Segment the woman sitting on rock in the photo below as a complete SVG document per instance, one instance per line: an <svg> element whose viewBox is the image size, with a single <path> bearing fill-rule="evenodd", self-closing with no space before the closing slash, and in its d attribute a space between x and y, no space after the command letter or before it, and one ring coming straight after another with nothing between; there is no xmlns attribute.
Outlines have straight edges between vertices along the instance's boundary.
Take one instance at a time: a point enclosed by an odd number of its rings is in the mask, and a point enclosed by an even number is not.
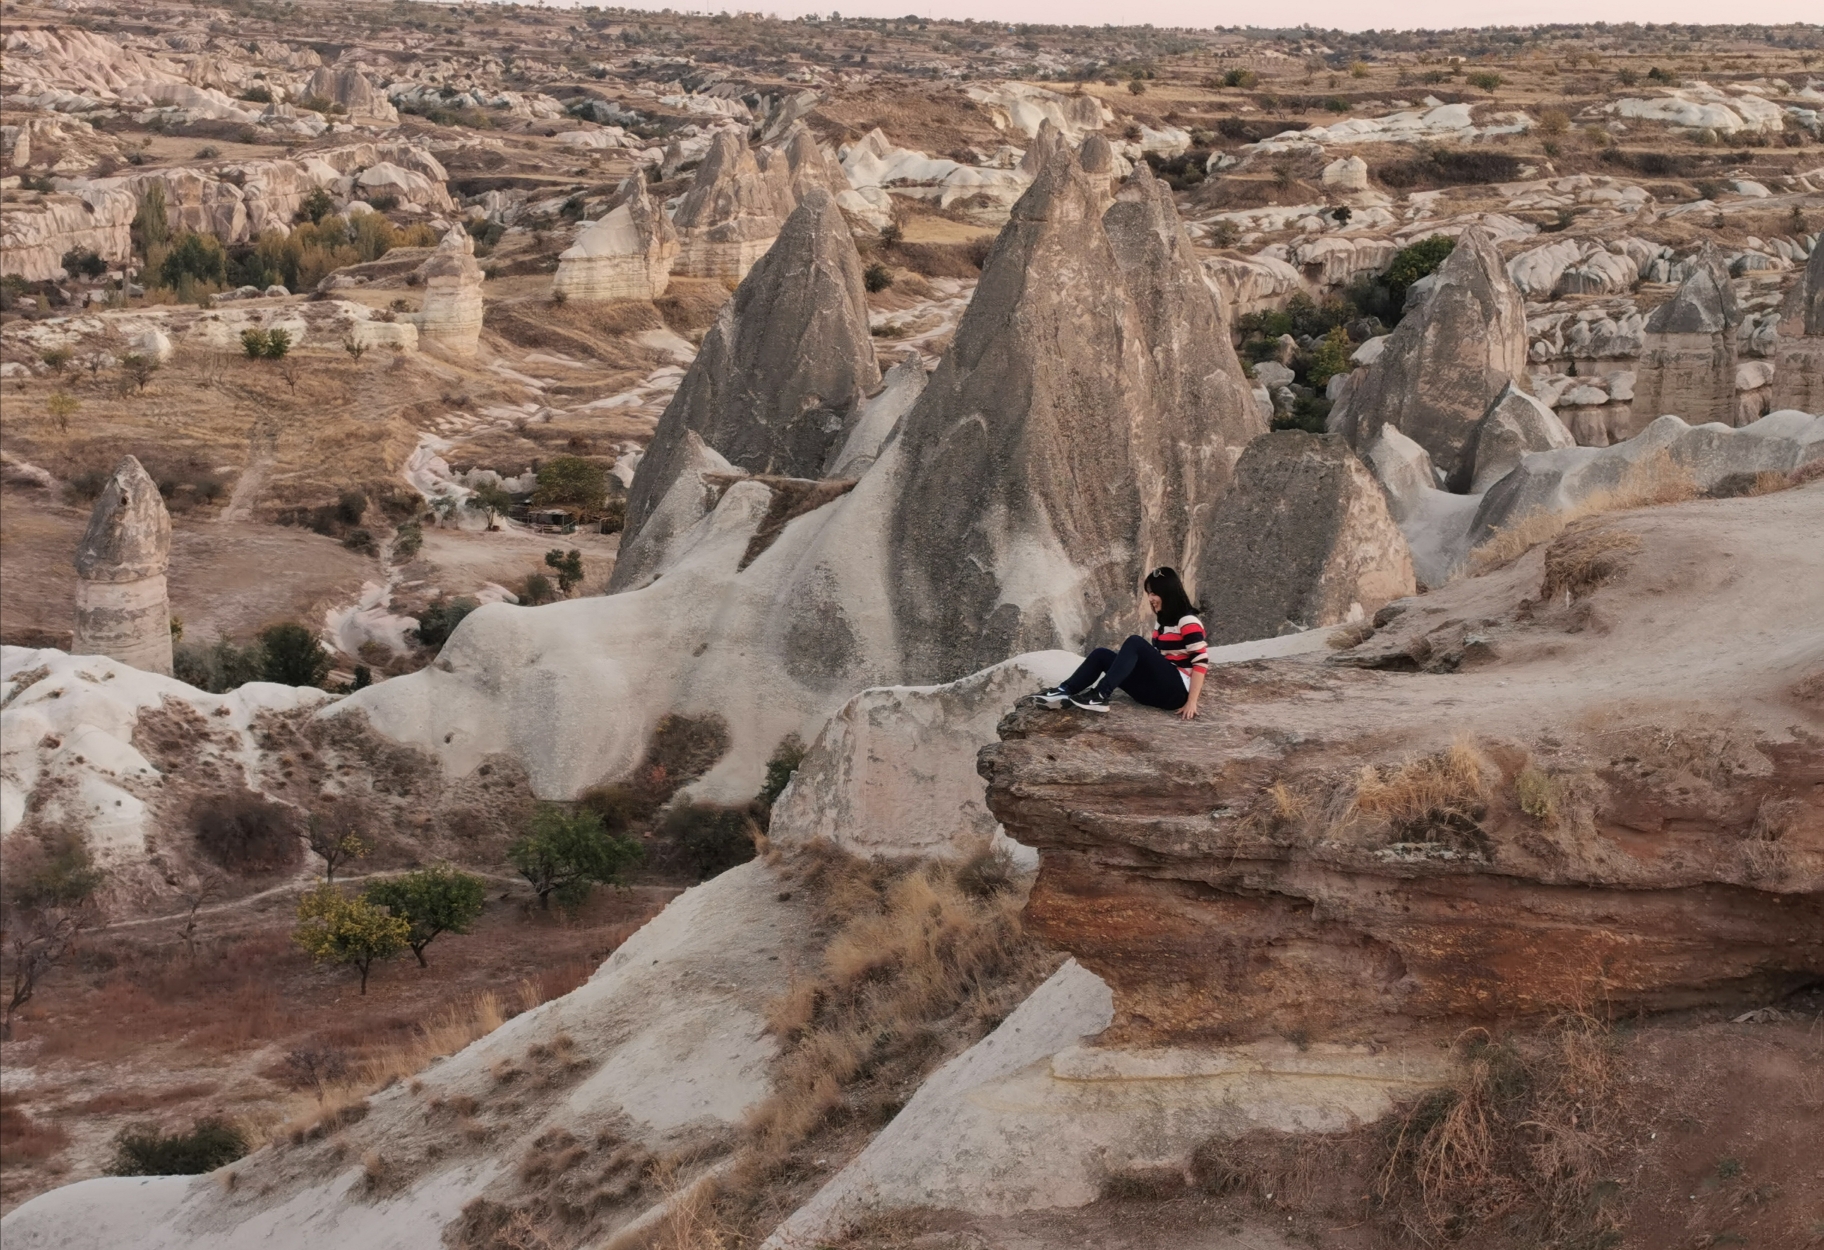
<svg viewBox="0 0 1824 1250"><path fill-rule="evenodd" d="M1060 685L1037 696L1044 706L1056 708L1068 704L1088 711L1107 712L1113 691L1119 688L1146 706L1177 711L1182 720L1195 718L1208 666L1205 629L1173 568L1161 567L1148 574L1144 582L1147 603L1159 623L1150 640L1132 634L1117 651L1103 647L1093 650L1078 669Z"/></svg>

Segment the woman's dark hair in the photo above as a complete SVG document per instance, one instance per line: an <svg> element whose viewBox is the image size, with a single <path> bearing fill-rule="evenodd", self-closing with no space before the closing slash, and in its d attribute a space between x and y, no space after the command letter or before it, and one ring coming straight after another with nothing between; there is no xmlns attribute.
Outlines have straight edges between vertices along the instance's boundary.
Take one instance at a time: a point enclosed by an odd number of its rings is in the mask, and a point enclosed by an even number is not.
<svg viewBox="0 0 1824 1250"><path fill-rule="evenodd" d="M1190 600L1176 571L1169 567L1161 567L1148 574L1143 583L1146 592L1160 597L1161 605L1156 615L1161 626L1168 627L1176 624L1185 616L1195 614L1197 610Z"/></svg>

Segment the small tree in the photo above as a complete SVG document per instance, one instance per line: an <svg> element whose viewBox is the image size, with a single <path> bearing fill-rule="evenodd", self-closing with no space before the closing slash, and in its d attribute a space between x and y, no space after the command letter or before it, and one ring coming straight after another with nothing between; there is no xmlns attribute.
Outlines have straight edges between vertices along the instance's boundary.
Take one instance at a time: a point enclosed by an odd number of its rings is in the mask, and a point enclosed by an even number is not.
<svg viewBox="0 0 1824 1250"><path fill-rule="evenodd" d="M263 656L262 680L293 686L321 686L328 676L331 665L330 656L323 649L316 634L297 622L285 622L265 628L259 635Z"/></svg>
<svg viewBox="0 0 1824 1250"><path fill-rule="evenodd" d="M580 550L572 549L567 554L560 549L552 549L545 554L544 563L555 572L560 593L567 595L583 581L584 575Z"/></svg>
<svg viewBox="0 0 1824 1250"><path fill-rule="evenodd" d="M536 506L573 507L586 516L594 514L600 510L606 495L606 473L598 464L578 456L562 455L553 458L539 468L532 501Z"/></svg>
<svg viewBox="0 0 1824 1250"><path fill-rule="evenodd" d="M149 257L151 250L164 244L170 236L164 187L161 182L153 181L146 186L130 228L132 243L140 255Z"/></svg>
<svg viewBox="0 0 1824 1250"><path fill-rule="evenodd" d="M301 362L296 357L289 357L278 360L277 366L280 376L287 384L288 392L295 395L296 385L302 374Z"/></svg>
<svg viewBox="0 0 1824 1250"><path fill-rule="evenodd" d="M251 360L261 359L266 355L267 335L263 329L249 328L240 333L239 339L246 357Z"/></svg>
<svg viewBox="0 0 1824 1250"><path fill-rule="evenodd" d="M876 262L867 266L864 272L864 288L870 293L877 293L892 287L894 280L892 272L885 264Z"/></svg>
<svg viewBox="0 0 1824 1250"><path fill-rule="evenodd" d="M159 367L158 361L152 357L139 353L129 353L121 358L120 365L133 391L142 394Z"/></svg>
<svg viewBox="0 0 1824 1250"><path fill-rule="evenodd" d="M58 346L46 350L40 353L40 359L51 371L56 376L61 376L69 365L73 357L72 349L66 346Z"/></svg>
<svg viewBox="0 0 1824 1250"><path fill-rule="evenodd" d="M363 996L373 962L395 955L406 948L410 932L409 922L361 898L346 896L328 883L303 896L298 907L298 925L293 934L293 941L317 962L345 964L355 967L360 975L360 992Z"/></svg>
<svg viewBox="0 0 1824 1250"><path fill-rule="evenodd" d="M292 345L291 337L288 331L280 328L273 328L266 332L262 355L267 359L284 360Z"/></svg>
<svg viewBox="0 0 1824 1250"><path fill-rule="evenodd" d="M298 213L298 220L307 220L315 225L334 212L334 203L326 188L316 187L302 199Z"/></svg>
<svg viewBox="0 0 1824 1250"><path fill-rule="evenodd" d="M368 349L368 345L358 340L351 333L343 337L342 346L352 360L358 363L362 358Z"/></svg>
<svg viewBox="0 0 1824 1250"><path fill-rule="evenodd" d="M407 942L422 967L428 967L423 950L442 932L465 934L484 909L485 883L478 877L460 871L447 864L370 884L364 896L371 904L388 908L393 916L404 918L410 927Z"/></svg>
<svg viewBox="0 0 1824 1250"><path fill-rule="evenodd" d="M571 909L581 905L595 884L618 884L623 871L644 857L640 843L605 832L599 815L587 810L570 811L546 802L536 808L528 834L509 847L508 860L532 886L543 908L548 908L554 894L560 905Z"/></svg>
<svg viewBox="0 0 1824 1250"><path fill-rule="evenodd" d="M312 852L325 861L326 883L333 883L334 874L338 867L365 856L372 848L370 842L361 836L366 823L358 806L350 801L333 801L321 805L308 816L306 839Z"/></svg>
<svg viewBox="0 0 1824 1250"><path fill-rule="evenodd" d="M62 389L52 391L46 402L47 411L61 433L67 433L70 418L80 407L79 402Z"/></svg>

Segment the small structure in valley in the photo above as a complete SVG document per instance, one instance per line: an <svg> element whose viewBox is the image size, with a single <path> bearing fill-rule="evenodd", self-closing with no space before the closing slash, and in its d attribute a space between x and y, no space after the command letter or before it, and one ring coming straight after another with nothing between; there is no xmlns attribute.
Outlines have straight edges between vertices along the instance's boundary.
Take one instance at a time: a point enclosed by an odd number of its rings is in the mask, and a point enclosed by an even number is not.
<svg viewBox="0 0 1824 1250"><path fill-rule="evenodd" d="M74 559L78 577L72 654L103 655L142 670L171 675L174 666L166 576L171 538L170 519L155 481L131 454L121 461L99 496Z"/></svg>

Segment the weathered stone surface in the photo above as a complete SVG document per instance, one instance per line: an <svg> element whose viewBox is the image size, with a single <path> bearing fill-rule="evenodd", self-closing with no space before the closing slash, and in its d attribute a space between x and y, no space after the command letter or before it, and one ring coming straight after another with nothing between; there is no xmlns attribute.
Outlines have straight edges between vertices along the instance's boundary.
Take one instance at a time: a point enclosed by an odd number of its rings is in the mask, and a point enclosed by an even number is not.
<svg viewBox="0 0 1824 1250"><path fill-rule="evenodd" d="M679 248L677 233L663 211L652 203L643 176L632 177L623 184L623 202L583 230L573 245L561 254L553 283L554 292L579 302L655 299L664 294Z"/></svg>
<svg viewBox="0 0 1824 1250"><path fill-rule="evenodd" d="M1635 405L1648 418L1669 414L1681 416L1694 425L1714 421L1736 425L1735 376L1737 361L1736 331L1742 315L1724 263L1714 247L1707 246L1696 258L1674 297L1654 310L1646 322L1642 351L1636 368Z"/></svg>
<svg viewBox="0 0 1824 1250"><path fill-rule="evenodd" d="M1384 424L1363 457L1387 496L1389 511L1396 521L1403 521L1417 510L1427 491L1436 491L1438 487L1435 470L1425 449L1403 435L1395 424Z"/></svg>
<svg viewBox="0 0 1824 1250"><path fill-rule="evenodd" d="M1488 235L1478 227L1464 231L1452 252L1434 276L1436 281L1422 306L1408 313L1391 335L1384 350L1332 410L1328 428L1359 448L1369 445L1383 423L1390 421L1426 449L1439 468L1453 477L1475 427L1502 390L1524 373L1528 351L1523 303Z"/></svg>
<svg viewBox="0 0 1824 1250"><path fill-rule="evenodd" d="M438 346L457 355L472 355L477 349L483 320L482 271L474 257L473 239L459 226L449 230L431 257L416 271L425 291L421 310L414 317L422 344Z"/></svg>
<svg viewBox="0 0 1824 1250"><path fill-rule="evenodd" d="M1121 161L1106 138L1100 132L1093 132L1085 137L1078 151L1078 160L1085 176L1104 208L1113 201L1115 184L1121 176Z"/></svg>
<svg viewBox="0 0 1824 1250"><path fill-rule="evenodd" d="M1816 647L1792 646L1824 613L1824 491L1801 489L1758 498L1705 501L1616 516L1600 524L1632 551L1608 580L1569 608L1541 593L1547 550L1414 601L1363 648L1422 671L1362 671L1295 659L1213 671L1205 699L1215 712L1190 725L1127 704L1093 720L1019 708L981 758L992 810L1012 838L1039 848L1043 865L1026 911L1029 929L1062 946L1114 988L1115 1020L1099 1044L1239 1043L1276 1036L1340 1043L1455 1034L1466 1025L1548 1014L1600 993L1613 1010L1762 1004L1816 975L1824 947L1824 714L1799 691L1823 672ZM1431 794L1413 787L1421 776L1454 778ZM1754 638L1743 637L1742 603L1753 603Z"/></svg>
<svg viewBox="0 0 1824 1250"><path fill-rule="evenodd" d="M123 458L98 498L74 559L78 580L72 654L101 654L138 668L167 675L172 673L173 657L166 578L171 536L170 520L158 488L134 456Z"/></svg>
<svg viewBox="0 0 1824 1250"><path fill-rule="evenodd" d="M399 119L396 107L359 69L352 66L335 69L325 66L316 69L306 82L302 95L306 98L314 97L342 105L351 120L364 124L396 124Z"/></svg>
<svg viewBox="0 0 1824 1250"><path fill-rule="evenodd" d="M1824 415L1824 239L1812 249L1803 277L1788 297L1780 324L1771 405L1775 410L1792 409Z"/></svg>
<svg viewBox="0 0 1824 1250"><path fill-rule="evenodd" d="M831 717L775 805L767 836L774 846L791 847L825 840L858 855L957 857L968 854L994 840L1000 827L986 809L974 759L980 748L996 740L995 726L1019 698L1063 680L1080 664L1080 657L1072 652L1052 651L1019 656L951 683L928 687L883 687L860 692Z"/></svg>
<svg viewBox="0 0 1824 1250"><path fill-rule="evenodd" d="M1467 537L1473 546L1536 512L1567 512L1601 492L1625 490L1651 493L1656 485L1687 476L1697 491L1712 491L1732 479L1764 472L1786 473L1824 457L1824 418L1789 411L1774 413L1738 430L1715 425L1691 426L1675 415L1661 416L1632 439L1610 446L1581 446L1528 455L1483 496Z"/></svg>
<svg viewBox="0 0 1824 1250"><path fill-rule="evenodd" d="M1176 300L1211 299L1177 232L1175 215L1143 186L1113 224L1119 247L1102 224L1095 195L1059 134L1041 127L1039 173L997 240L951 347L900 430L906 478L895 504L891 536L894 613L911 680L946 680L1018 653L1105 636L1131 615L1140 576L1157 563L1184 567L1183 480L1159 455L1173 436L1194 452L1190 463L1213 464L1219 431L1246 423L1238 411L1222 407L1213 337L1201 345L1168 335L1159 339L1127 282ZM1206 325L1221 324L1213 305L1198 314ZM1188 394L1199 407L1179 412L1174 403Z"/></svg>
<svg viewBox="0 0 1824 1250"><path fill-rule="evenodd" d="M1352 155L1343 157L1326 165L1322 170L1321 179L1324 186L1338 191L1353 192L1365 191L1368 187L1368 165L1361 157Z"/></svg>
<svg viewBox="0 0 1824 1250"><path fill-rule="evenodd" d="M1217 508L1206 536L1196 581L1211 645L1270 637L1291 622L1298 629L1335 624L1368 616L1386 602L1414 592L1414 573L1406 540L1390 514L1380 486L1339 436L1279 430L1250 442L1236 466L1234 483Z"/></svg>
<svg viewBox="0 0 1824 1250"><path fill-rule="evenodd" d="M671 219L679 235L680 251L672 271L681 275L739 281L766 252L780 232L785 214L781 194L789 185L789 170L783 157L776 177L762 169L756 156L735 132L724 129L715 135L690 188Z"/></svg>
<svg viewBox="0 0 1824 1250"><path fill-rule="evenodd" d="M812 188L819 188L836 197L851 189L847 178L825 153L808 127L801 121L795 121L789 128L778 144L778 149L786 158L791 198L782 211L788 215Z"/></svg>
<svg viewBox="0 0 1824 1250"><path fill-rule="evenodd" d="M1473 433L1448 488L1459 493L1480 494L1517 466L1526 453L1575 446L1577 441L1552 410L1517 386L1510 385L1498 396Z"/></svg>
<svg viewBox="0 0 1824 1250"><path fill-rule="evenodd" d="M629 498L623 544L634 540L679 473L685 432L693 432L738 471L804 478L818 477L832 450L839 446L858 401L881 382L869 331L861 262L846 223L828 192L812 189L774 245L726 304L669 406L637 471ZM631 584L617 566L614 587Z"/></svg>

